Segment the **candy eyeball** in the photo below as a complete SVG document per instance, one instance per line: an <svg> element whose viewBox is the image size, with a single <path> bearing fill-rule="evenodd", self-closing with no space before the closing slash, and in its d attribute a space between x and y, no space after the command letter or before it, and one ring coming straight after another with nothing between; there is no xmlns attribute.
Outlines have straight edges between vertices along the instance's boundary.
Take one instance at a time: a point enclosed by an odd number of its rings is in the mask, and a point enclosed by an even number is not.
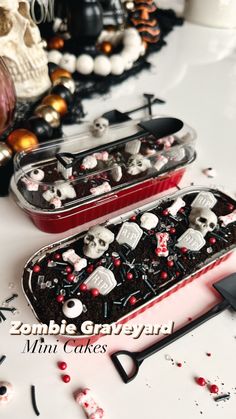
<svg viewBox="0 0 236 419"><path fill-rule="evenodd" d="M80 315L83 311L83 306L82 302L78 299L73 298L68 300L63 304L62 310L64 315L68 318L75 318L80 316Z"/></svg>
<svg viewBox="0 0 236 419"><path fill-rule="evenodd" d="M1 381L0 384L0 404L4 404L9 402L12 399L13 395L13 389L12 385L8 382Z"/></svg>
<svg viewBox="0 0 236 419"><path fill-rule="evenodd" d="M31 179L37 181L42 181L44 177L44 171L40 169L35 169L31 171L30 174Z"/></svg>

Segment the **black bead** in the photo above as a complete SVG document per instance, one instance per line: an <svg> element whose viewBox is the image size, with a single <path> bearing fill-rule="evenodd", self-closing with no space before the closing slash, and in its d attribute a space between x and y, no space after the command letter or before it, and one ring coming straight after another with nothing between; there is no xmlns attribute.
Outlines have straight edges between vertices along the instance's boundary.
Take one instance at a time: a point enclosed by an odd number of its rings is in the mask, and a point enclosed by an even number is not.
<svg viewBox="0 0 236 419"><path fill-rule="evenodd" d="M58 84L51 89L51 93L54 94L58 95L62 98L69 104L72 102L73 96L69 90L70 89L66 88L63 84Z"/></svg>
<svg viewBox="0 0 236 419"><path fill-rule="evenodd" d="M36 116L32 116L27 122L27 128L35 134L38 139L39 142L46 140L51 138L53 134L53 128L42 118Z"/></svg>
<svg viewBox="0 0 236 419"><path fill-rule="evenodd" d="M58 65L52 62L49 62L48 65L49 72L50 74L58 68Z"/></svg>

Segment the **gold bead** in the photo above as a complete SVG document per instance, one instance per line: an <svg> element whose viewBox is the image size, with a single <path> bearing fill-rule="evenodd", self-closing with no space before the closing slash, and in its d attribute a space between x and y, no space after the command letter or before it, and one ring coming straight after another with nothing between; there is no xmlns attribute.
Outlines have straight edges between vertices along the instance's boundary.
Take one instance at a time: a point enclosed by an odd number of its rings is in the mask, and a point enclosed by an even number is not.
<svg viewBox="0 0 236 419"><path fill-rule="evenodd" d="M56 128L60 126L60 115L55 109L50 106L49 106L42 104L37 107L34 112L35 115L44 119L51 127Z"/></svg>
<svg viewBox="0 0 236 419"><path fill-rule="evenodd" d="M52 38L48 41L48 48L50 49L54 49L58 50L63 48L64 46L64 39L60 37L56 36Z"/></svg>
<svg viewBox="0 0 236 419"><path fill-rule="evenodd" d="M45 96L42 101L42 104L49 106L50 106L53 108L62 116L67 113L68 109L66 101L61 97L58 95L54 94L50 94L50 95Z"/></svg>
<svg viewBox="0 0 236 419"><path fill-rule="evenodd" d="M61 68L58 68L52 72L50 76L53 83L56 79L57 79L61 77L65 77L72 78L72 77L71 73L66 70Z"/></svg>
<svg viewBox="0 0 236 419"><path fill-rule="evenodd" d="M15 152L23 151L27 149L32 148L38 145L38 140L34 133L28 130L24 129L16 129L10 133L7 139L8 144L13 150Z"/></svg>
<svg viewBox="0 0 236 419"><path fill-rule="evenodd" d="M105 54L109 55L112 51L113 47L111 43L107 41L104 41L100 46L101 51Z"/></svg>
<svg viewBox="0 0 236 419"><path fill-rule="evenodd" d="M68 89L71 93L72 94L74 94L75 90L75 83L73 79L72 78L64 77L60 77L53 82L53 86L62 85Z"/></svg>
<svg viewBox="0 0 236 419"><path fill-rule="evenodd" d="M7 162L11 159L12 155L12 150L8 147L6 143L2 142L0 142L0 167L1 167L7 164Z"/></svg>

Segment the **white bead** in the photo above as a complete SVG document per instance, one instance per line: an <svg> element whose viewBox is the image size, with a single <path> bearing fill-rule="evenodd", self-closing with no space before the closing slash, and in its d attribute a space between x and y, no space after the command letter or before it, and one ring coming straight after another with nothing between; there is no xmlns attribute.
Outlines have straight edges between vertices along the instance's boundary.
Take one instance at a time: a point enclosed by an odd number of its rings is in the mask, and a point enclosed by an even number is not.
<svg viewBox="0 0 236 419"><path fill-rule="evenodd" d="M123 53L127 54L133 62L137 60L139 58L140 54L140 47L132 46L133 47L128 47L124 48Z"/></svg>
<svg viewBox="0 0 236 419"><path fill-rule="evenodd" d="M123 59L125 63L125 70L127 70L131 69L133 65L133 61L131 57L130 58L130 54L125 50L123 50L120 55Z"/></svg>
<svg viewBox="0 0 236 419"><path fill-rule="evenodd" d="M106 56L100 55L101 56L97 56L94 61L94 73L101 76L107 76L111 71L111 65L110 61Z"/></svg>
<svg viewBox="0 0 236 419"><path fill-rule="evenodd" d="M115 75L121 75L124 71L125 67L125 63L124 60L121 55L115 54L110 57L111 69L111 73Z"/></svg>
<svg viewBox="0 0 236 419"><path fill-rule="evenodd" d="M74 73L76 69L76 59L75 55L67 53L63 55L60 61L60 66L64 69L70 72L70 73Z"/></svg>
<svg viewBox="0 0 236 419"><path fill-rule="evenodd" d="M48 52L48 62L51 62L58 65L62 57L62 53L57 50L50 50L52 51Z"/></svg>
<svg viewBox="0 0 236 419"><path fill-rule="evenodd" d="M126 36L125 38L124 36L123 42L124 46L139 46L140 48L141 42L141 38L138 36Z"/></svg>
<svg viewBox="0 0 236 419"><path fill-rule="evenodd" d="M94 69L94 61L92 57L86 54L83 54L78 57L76 65L76 68L78 72L84 75L88 75L92 73Z"/></svg>

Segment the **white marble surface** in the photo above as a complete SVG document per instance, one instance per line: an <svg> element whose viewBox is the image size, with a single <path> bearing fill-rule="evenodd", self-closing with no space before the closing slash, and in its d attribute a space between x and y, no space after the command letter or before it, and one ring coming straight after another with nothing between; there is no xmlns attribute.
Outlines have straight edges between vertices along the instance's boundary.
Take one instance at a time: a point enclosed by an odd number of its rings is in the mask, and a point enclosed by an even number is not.
<svg viewBox="0 0 236 419"><path fill-rule="evenodd" d="M234 419L236 407L236 369L235 365L236 329L236 315L226 311L221 315L145 362L134 382L127 385L122 383L109 358L109 353L119 349L142 350L147 344L156 341L155 337L143 337L135 341L130 337L105 337L100 343L109 345L105 355L81 354L64 354L62 346L58 346L58 355L21 354L26 337L9 337L10 315L7 322L0 323L0 356L6 353L7 359L0 367L0 379L11 381L15 388L15 397L9 405L0 407L0 419L24 418L29 419L35 417L31 407L29 386L35 383L38 403L42 418L48 419L52 415L58 419L71 418L84 418L84 414L73 400L73 392L80 387L87 386L95 391L110 419L142 419L146 417L153 419L181 418ZM219 185L236 197L235 171L236 94L236 32L210 29L185 24L171 33L168 38L168 46L150 58L153 65L150 72L146 71L116 87L105 97L83 102L90 118L114 107L124 111L142 103L142 92L151 92L166 100L166 104L155 107L158 112L180 117L197 130L198 136L197 150L198 158L182 182L182 186L191 184ZM11 295L12 291L20 293L16 303L19 313L15 318L27 323L34 323L34 318L21 292L20 280L24 262L39 248L62 237L62 235L49 235L38 231L9 198L0 198L1 233L0 237L1 257L1 290L0 301ZM135 323L159 323L174 320L176 328L185 323L190 316L194 317L206 310L217 299L209 284L235 270L236 254L230 260L135 319ZM193 378L200 375L219 385L221 392L231 392L231 399L218 405L213 401L208 389L197 386ZM62 384L56 364L59 359L68 362L68 372L71 376L71 384ZM212 166L217 173L216 179L208 179L202 173L202 169ZM174 361L184 363L180 369L164 358L169 353ZM67 132L75 132L78 127L70 127ZM54 338L46 338L47 343L55 343ZM10 282L16 284L12 290L7 287ZM206 357L206 352L212 352L212 357Z"/></svg>

